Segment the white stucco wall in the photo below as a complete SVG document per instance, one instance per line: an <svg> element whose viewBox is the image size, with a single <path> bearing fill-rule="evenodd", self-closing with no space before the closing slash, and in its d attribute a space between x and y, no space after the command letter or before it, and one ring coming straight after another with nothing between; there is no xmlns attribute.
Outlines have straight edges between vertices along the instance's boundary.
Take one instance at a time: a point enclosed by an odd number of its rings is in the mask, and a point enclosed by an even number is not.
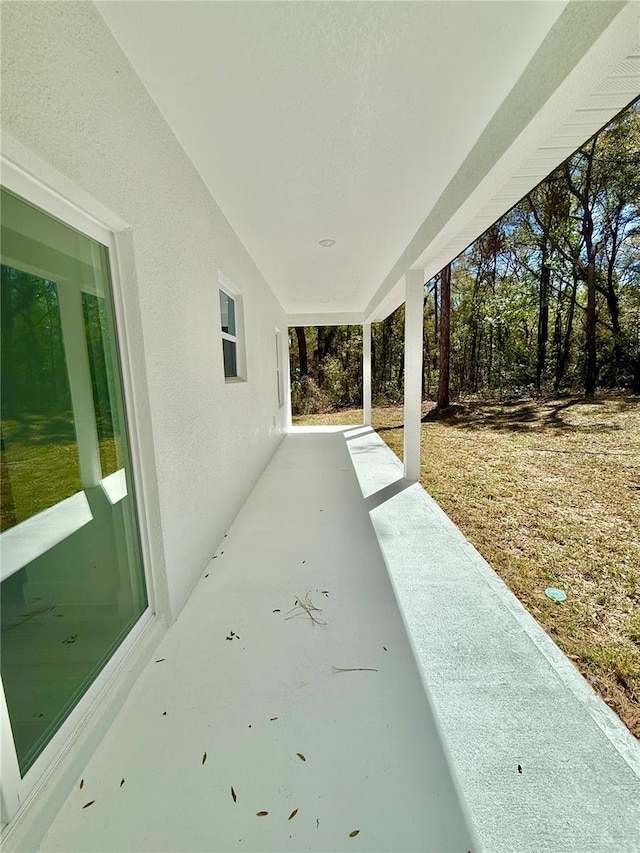
<svg viewBox="0 0 640 853"><path fill-rule="evenodd" d="M123 291L129 330L133 332L136 416L147 458L155 458L157 497L151 471L146 484L151 510L151 537L162 538L169 611L174 618L286 430L286 407L278 408L275 372L275 326L286 336L286 315L150 98L92 3L2 2L2 110L6 154L41 179L76 196L85 193L132 228L125 240L133 250L124 261ZM219 323L217 276L219 270L244 294L248 382L228 384L224 381ZM53 168L62 176L52 182Z"/></svg>

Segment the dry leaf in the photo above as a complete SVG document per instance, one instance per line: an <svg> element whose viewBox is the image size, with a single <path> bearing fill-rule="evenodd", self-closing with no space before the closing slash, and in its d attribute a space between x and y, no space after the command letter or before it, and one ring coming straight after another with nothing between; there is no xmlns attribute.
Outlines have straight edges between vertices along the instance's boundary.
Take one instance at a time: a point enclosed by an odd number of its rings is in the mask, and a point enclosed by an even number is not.
<svg viewBox="0 0 640 853"><path fill-rule="evenodd" d="M274 613L281 612L281 610L279 609L274 609L272 612Z"/></svg>
<svg viewBox="0 0 640 853"><path fill-rule="evenodd" d="M202 758L202 765L204 765L207 759L207 754L208 753L204 752Z"/></svg>
<svg viewBox="0 0 640 853"><path fill-rule="evenodd" d="M360 830L353 830L353 831L349 833L349 837L355 837L359 834Z"/></svg>
<svg viewBox="0 0 640 853"><path fill-rule="evenodd" d="M123 778L122 778L120 783L120 787L122 787L125 783L125 779Z"/></svg>
<svg viewBox="0 0 640 853"><path fill-rule="evenodd" d="M256 816L266 816L269 814L268 811L258 811L260 812L256 813Z"/></svg>
<svg viewBox="0 0 640 853"><path fill-rule="evenodd" d="M81 779L79 786L79 789L82 790L84 786L84 779Z"/></svg>
<svg viewBox="0 0 640 853"><path fill-rule="evenodd" d="M296 807L291 813L288 819L289 820L290 820L295 817L298 812L298 810Z"/></svg>
<svg viewBox="0 0 640 853"><path fill-rule="evenodd" d="M274 721L278 719L277 715L276 717L273 717L269 719L272 721Z"/></svg>
<svg viewBox="0 0 640 853"><path fill-rule="evenodd" d="M306 761L306 759L304 755L300 753L297 753L298 757L303 761Z"/></svg>
<svg viewBox="0 0 640 853"><path fill-rule="evenodd" d="M163 659L159 659L155 661L157 663L165 661L167 659L161 658Z"/></svg>
<svg viewBox="0 0 640 853"><path fill-rule="evenodd" d="M95 802L95 800L92 800L85 804L82 808L84 809L94 804Z"/></svg>
<svg viewBox="0 0 640 853"><path fill-rule="evenodd" d="M235 792L233 787L231 787L231 795L235 804L236 800L237 802L237 796Z"/></svg>

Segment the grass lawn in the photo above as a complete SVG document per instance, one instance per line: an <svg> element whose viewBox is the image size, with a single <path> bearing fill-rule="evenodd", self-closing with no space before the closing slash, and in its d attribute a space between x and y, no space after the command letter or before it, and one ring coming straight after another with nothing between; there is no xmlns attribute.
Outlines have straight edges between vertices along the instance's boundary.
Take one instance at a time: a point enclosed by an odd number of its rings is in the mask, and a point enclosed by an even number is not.
<svg viewBox="0 0 640 853"><path fill-rule="evenodd" d="M447 420L429 419L433 404L425 404L422 432L422 485L436 500L636 737L640 737L640 397L604 397L591 404L575 397L556 400L500 402L466 402L455 406ZM373 425L391 449L402 459L403 440L402 407L374 408ZM293 419L297 423L361 423L361 413L342 412ZM543 594L549 585L564 589L568 600L557 604Z"/></svg>

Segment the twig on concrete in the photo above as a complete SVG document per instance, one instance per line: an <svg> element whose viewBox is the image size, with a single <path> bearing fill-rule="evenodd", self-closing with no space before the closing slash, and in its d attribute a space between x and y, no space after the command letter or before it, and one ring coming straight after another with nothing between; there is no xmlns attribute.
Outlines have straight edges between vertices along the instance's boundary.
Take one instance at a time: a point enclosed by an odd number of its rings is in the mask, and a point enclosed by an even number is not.
<svg viewBox="0 0 640 853"><path fill-rule="evenodd" d="M296 598L295 605L288 613L285 619L292 619L297 617L306 615L310 618L313 625L317 624L326 625L327 623L315 616L314 613L322 613L321 609L316 607L311 600L310 596L310 592L307 592L304 599Z"/></svg>

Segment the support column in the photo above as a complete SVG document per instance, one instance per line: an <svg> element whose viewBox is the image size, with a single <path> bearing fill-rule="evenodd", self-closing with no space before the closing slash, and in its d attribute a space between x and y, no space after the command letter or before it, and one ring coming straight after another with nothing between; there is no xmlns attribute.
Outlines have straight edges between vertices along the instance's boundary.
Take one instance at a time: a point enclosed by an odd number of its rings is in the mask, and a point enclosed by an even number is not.
<svg viewBox="0 0 640 853"><path fill-rule="evenodd" d="M371 426L372 416L371 373L371 323L363 323L363 395L364 425Z"/></svg>
<svg viewBox="0 0 640 853"><path fill-rule="evenodd" d="M423 352L423 311L424 289L424 270L408 270L405 276L405 322L404 417L404 475L407 480L418 481L420 473L420 452Z"/></svg>

